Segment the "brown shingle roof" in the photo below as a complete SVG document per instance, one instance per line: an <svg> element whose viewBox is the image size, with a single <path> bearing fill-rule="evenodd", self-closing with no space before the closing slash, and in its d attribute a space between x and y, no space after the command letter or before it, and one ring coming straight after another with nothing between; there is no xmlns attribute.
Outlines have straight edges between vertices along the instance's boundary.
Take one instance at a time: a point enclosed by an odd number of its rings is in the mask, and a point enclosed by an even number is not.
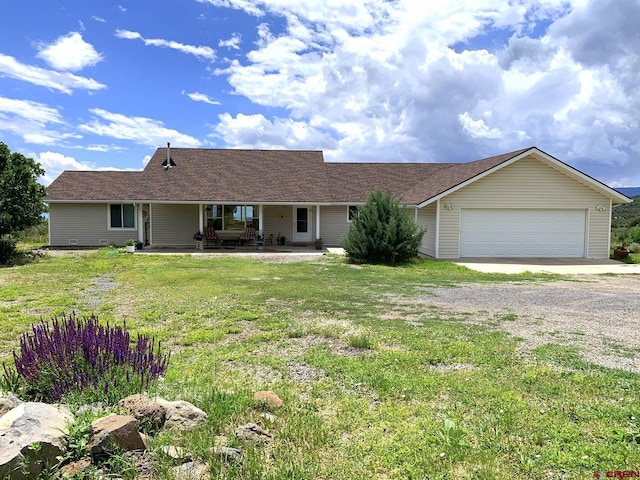
<svg viewBox="0 0 640 480"><path fill-rule="evenodd" d="M272 203L359 203L365 201L373 189L389 190L410 204L417 204L435 196L528 150L524 149L474 162L460 164L442 163L325 163L321 151L206 149L171 148L170 155L176 166L166 170L162 164L167 159L167 148L159 148L142 172L78 171L65 171L49 186L47 201L125 201L221 202Z"/></svg>

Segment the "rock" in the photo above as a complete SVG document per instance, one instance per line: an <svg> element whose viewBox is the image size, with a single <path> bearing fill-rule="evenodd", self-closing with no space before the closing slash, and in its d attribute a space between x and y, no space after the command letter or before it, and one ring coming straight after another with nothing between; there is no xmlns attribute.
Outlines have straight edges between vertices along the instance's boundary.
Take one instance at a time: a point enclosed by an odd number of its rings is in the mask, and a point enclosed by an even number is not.
<svg viewBox="0 0 640 480"><path fill-rule="evenodd" d="M0 416L4 415L5 413L23 403L19 398L11 394L4 396L0 397Z"/></svg>
<svg viewBox="0 0 640 480"><path fill-rule="evenodd" d="M259 391L254 394L254 401L265 404L269 407L274 408L281 408L284 403L278 396L278 395L271 391Z"/></svg>
<svg viewBox="0 0 640 480"><path fill-rule="evenodd" d="M245 425L238 427L235 432L236 436L241 439L247 441L259 441L265 443L269 443L273 439L273 435L256 424L254 423L249 423Z"/></svg>
<svg viewBox="0 0 640 480"><path fill-rule="evenodd" d="M72 478L88 469L91 466L92 462L91 458L87 457L77 461L72 462L64 466L55 474L54 479L63 479Z"/></svg>
<svg viewBox="0 0 640 480"><path fill-rule="evenodd" d="M125 457L132 461L135 466L137 472L136 479L139 480L151 480L155 479L155 469L156 457L151 451L141 451L131 451L125 452Z"/></svg>
<svg viewBox="0 0 640 480"><path fill-rule="evenodd" d="M68 433L68 425L75 419L72 414L48 404L35 402L22 403L0 417L0 478L9 477L13 480L30 479L38 478L43 469L58 462L56 457L66 453L66 442L65 437ZM22 466L24 462L28 463L28 471L23 471Z"/></svg>
<svg viewBox="0 0 640 480"><path fill-rule="evenodd" d="M180 430L190 430L204 423L207 416L205 412L186 401L168 401L157 396L154 400L159 404L166 408L166 418L164 428Z"/></svg>
<svg viewBox="0 0 640 480"><path fill-rule="evenodd" d="M117 449L125 451L134 450L146 450L146 445L140 433L139 433L136 419L132 416L128 415L118 415L113 413L105 417L93 421L91 425L92 434L89 440L89 447L93 455L100 454L109 453Z"/></svg>
<svg viewBox="0 0 640 480"><path fill-rule="evenodd" d="M150 399L144 395L138 394L131 395L119 401L119 406L134 416L145 431L156 432L162 428L165 422L167 410L165 407Z"/></svg>
<svg viewBox="0 0 640 480"><path fill-rule="evenodd" d="M188 462L192 460L192 455L187 452L184 448L170 445L167 445L160 447L160 452L171 459L173 464L177 465Z"/></svg>
<svg viewBox="0 0 640 480"><path fill-rule="evenodd" d="M242 463L244 456L242 451L238 449L229 447L213 447L210 451L224 460L229 461L233 461L237 463Z"/></svg>
<svg viewBox="0 0 640 480"><path fill-rule="evenodd" d="M208 465L197 462L189 462L173 468L172 467L171 472L176 480L200 480L204 478L208 478L210 473Z"/></svg>
<svg viewBox="0 0 640 480"><path fill-rule="evenodd" d="M270 413L266 412L261 412L260 415L260 417L272 423L276 421L278 417Z"/></svg>

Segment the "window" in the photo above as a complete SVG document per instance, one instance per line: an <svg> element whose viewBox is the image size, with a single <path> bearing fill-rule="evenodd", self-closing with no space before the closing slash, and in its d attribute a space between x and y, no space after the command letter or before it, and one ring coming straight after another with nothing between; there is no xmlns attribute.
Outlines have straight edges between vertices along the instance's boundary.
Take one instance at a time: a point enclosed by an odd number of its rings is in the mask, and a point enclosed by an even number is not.
<svg viewBox="0 0 640 480"><path fill-rule="evenodd" d="M358 212L358 206L353 205L349 205L348 208L348 221L351 222Z"/></svg>
<svg viewBox="0 0 640 480"><path fill-rule="evenodd" d="M135 229L135 208L133 204L110 204L110 228L115 229Z"/></svg>
<svg viewBox="0 0 640 480"><path fill-rule="evenodd" d="M212 205L206 207L207 217L207 225L212 226L218 231L243 231L248 227L258 228L258 219L253 217L255 209L253 205Z"/></svg>

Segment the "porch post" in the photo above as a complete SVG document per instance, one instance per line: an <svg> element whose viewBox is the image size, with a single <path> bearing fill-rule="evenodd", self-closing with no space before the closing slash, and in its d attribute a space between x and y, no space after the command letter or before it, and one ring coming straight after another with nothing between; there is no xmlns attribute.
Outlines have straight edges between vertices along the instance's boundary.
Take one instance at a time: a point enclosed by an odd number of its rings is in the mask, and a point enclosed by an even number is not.
<svg viewBox="0 0 640 480"><path fill-rule="evenodd" d="M320 225L320 205L316 205L316 233L315 238L317 239L321 238Z"/></svg>
<svg viewBox="0 0 640 480"><path fill-rule="evenodd" d="M199 206L199 220L198 231L200 232L204 232L204 228L203 211L203 204L200 203L198 206Z"/></svg>
<svg viewBox="0 0 640 480"><path fill-rule="evenodd" d="M145 228L143 210L143 204L141 203L136 205L137 209L137 233L139 243L144 243L144 230Z"/></svg>
<svg viewBox="0 0 640 480"><path fill-rule="evenodd" d="M263 234L263 219L264 213L263 209L264 205L260 204L258 210L258 233L261 237Z"/></svg>

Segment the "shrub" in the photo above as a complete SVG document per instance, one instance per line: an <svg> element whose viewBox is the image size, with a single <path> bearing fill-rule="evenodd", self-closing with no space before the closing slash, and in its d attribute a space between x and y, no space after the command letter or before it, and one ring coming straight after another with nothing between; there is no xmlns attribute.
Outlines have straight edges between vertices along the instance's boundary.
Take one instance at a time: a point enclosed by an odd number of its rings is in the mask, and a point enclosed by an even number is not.
<svg viewBox="0 0 640 480"><path fill-rule="evenodd" d="M640 253L640 243L634 242L635 243L631 243L628 247L629 252L632 253Z"/></svg>
<svg viewBox="0 0 640 480"><path fill-rule="evenodd" d="M342 245L349 259L357 263L375 263L392 264L405 262L417 256L417 252L425 232L424 228L420 227L413 221L406 208L401 206L391 193L376 190L370 196L365 205L359 207L348 232L343 241Z"/></svg>
<svg viewBox="0 0 640 480"><path fill-rule="evenodd" d="M5 265L9 264L12 259L16 256L16 243L11 237L5 236L7 237L0 237L0 265Z"/></svg>
<svg viewBox="0 0 640 480"><path fill-rule="evenodd" d="M79 319L74 313L68 316L63 315L61 321L54 317L51 324L41 321L20 337L20 353L13 352L15 374L4 365L3 385L19 385L21 395L29 400L57 402L63 399L88 403L98 401L113 403L128 395L145 391L152 380L156 379L166 371L169 357L160 353L160 343L144 335L138 335L136 341L132 342L125 325L113 327L100 324L95 316Z"/></svg>

